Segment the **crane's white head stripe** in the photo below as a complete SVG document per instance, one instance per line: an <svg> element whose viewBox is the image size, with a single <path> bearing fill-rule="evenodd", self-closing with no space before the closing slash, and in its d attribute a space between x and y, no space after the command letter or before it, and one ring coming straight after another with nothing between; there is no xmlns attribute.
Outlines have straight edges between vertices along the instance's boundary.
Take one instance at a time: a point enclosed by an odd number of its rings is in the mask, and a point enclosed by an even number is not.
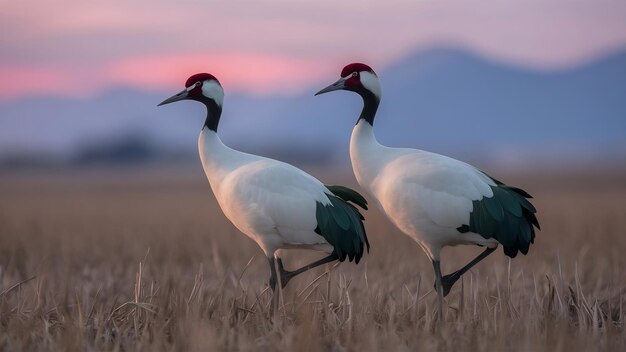
<svg viewBox="0 0 626 352"><path fill-rule="evenodd" d="M371 92L380 100L382 92L379 79L376 75L370 72L366 71L361 71L359 75L361 84L365 88Z"/></svg>
<svg viewBox="0 0 626 352"><path fill-rule="evenodd" d="M206 97L211 99L215 101L217 105L222 106L224 97L224 92L222 87L217 81L213 80L204 80L202 87L202 94ZM188 90L194 86L189 86Z"/></svg>

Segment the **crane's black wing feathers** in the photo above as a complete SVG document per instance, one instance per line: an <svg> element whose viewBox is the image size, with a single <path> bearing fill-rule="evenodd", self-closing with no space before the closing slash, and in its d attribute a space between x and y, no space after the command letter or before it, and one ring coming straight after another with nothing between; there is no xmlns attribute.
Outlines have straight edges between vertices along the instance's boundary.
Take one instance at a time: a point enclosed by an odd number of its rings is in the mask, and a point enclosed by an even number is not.
<svg viewBox="0 0 626 352"><path fill-rule="evenodd" d="M473 209L470 215L469 224L465 224L457 228L460 233L472 232L477 233L486 238L493 238L502 244L506 255L513 258L520 252L527 255L531 243L534 243L535 233L535 228L540 229L536 215L536 208L527 200L533 197L521 189L507 185L487 175L493 180L496 185L491 187L493 194L491 198L484 197L479 200L473 201Z"/></svg>
<svg viewBox="0 0 626 352"><path fill-rule="evenodd" d="M326 186L330 192L327 195L331 204L325 205L319 202L316 203L316 213L317 225L315 232L325 238L328 243L332 245L340 261L344 261L346 257L351 261L359 262L364 252L364 247L366 247L368 252L370 247L363 222L364 218L357 208L347 201L353 202L367 210L367 201L357 192L344 186Z"/></svg>

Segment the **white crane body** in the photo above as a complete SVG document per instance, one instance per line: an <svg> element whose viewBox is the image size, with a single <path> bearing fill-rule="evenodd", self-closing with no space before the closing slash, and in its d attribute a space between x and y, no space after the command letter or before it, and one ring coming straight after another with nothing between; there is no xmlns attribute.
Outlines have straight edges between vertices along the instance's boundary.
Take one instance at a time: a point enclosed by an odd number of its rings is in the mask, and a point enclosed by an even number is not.
<svg viewBox="0 0 626 352"><path fill-rule="evenodd" d="M330 254L333 250L324 237L314 232L317 226L316 209L316 202L326 205L330 204L327 193L331 193L320 181L299 169L283 162L234 150L223 144L216 133L204 127L199 137L198 146L203 168L216 199L225 215L239 230L257 243L268 256L273 256L278 249L300 248L317 250Z"/></svg>
<svg viewBox="0 0 626 352"><path fill-rule="evenodd" d="M275 290L277 279L276 263L283 288L291 278L305 271L330 261L347 259L358 263L369 245L363 223L364 218L354 204L367 210L367 202L360 194L346 187L324 184L312 176L295 167L283 162L234 150L223 144L218 135L217 130L222 112L224 94L222 86L212 74L200 73L190 77L185 84L186 89L158 104L163 105L183 100L193 100L203 103L207 109L207 116L198 141L199 153L203 168L216 199L223 212L235 227L257 243L268 259L270 267L270 287ZM329 256L294 271L285 271L277 250L290 248L309 249L325 252Z"/></svg>
<svg viewBox="0 0 626 352"><path fill-rule="evenodd" d="M441 155L421 150L406 148L389 148L378 143L373 132L373 127L364 120L360 120L354 128L350 143L350 155L354 174L360 186L375 200L377 205L393 224L416 241L424 249L431 259L439 260L441 247L463 244L474 244L490 247L496 247L498 243L494 238L487 239L478 234L470 232L462 233L456 229L464 224L469 224L473 201L494 196L491 187L497 185L491 179L469 164Z"/></svg>
<svg viewBox="0 0 626 352"><path fill-rule="evenodd" d="M377 76L369 66L361 63L352 63L343 68L340 80L319 91L316 95L338 90L347 90L359 94L363 100L363 109L353 130L350 142L350 155L354 174L360 186L373 198L380 209L395 226L418 243L431 260L435 273L439 307L438 318L442 317L443 298L458 279L468 270L495 250L501 243L507 256L514 257L520 252L527 255L530 244L534 242L535 228L539 228L535 208L527 199L531 196L519 188L508 186L466 163L438 154L417 149L385 147L376 140L373 129L374 121L381 97L381 87ZM484 246L486 250L465 266L451 274L441 277L440 258L442 247L469 244Z"/></svg>

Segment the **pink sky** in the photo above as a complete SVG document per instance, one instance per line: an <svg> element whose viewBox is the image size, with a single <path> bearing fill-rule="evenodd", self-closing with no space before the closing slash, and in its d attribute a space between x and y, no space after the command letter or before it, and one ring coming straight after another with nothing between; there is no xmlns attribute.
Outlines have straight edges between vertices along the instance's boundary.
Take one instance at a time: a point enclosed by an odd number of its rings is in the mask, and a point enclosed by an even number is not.
<svg viewBox="0 0 626 352"><path fill-rule="evenodd" d="M613 51L626 48L626 2L622 0L540 0L481 0L451 1L447 0L365 1L321 1L307 2L284 0L265 1L137 0L84 1L74 0L22 0L1 2L0 10L0 99L6 100L37 94L51 94L69 96L88 96L112 87L122 85L154 90L179 89L189 74L206 70L218 76L227 89L262 94L299 92L329 76L334 77L344 64L356 60L369 63L379 70L417 49L439 44L456 45L493 59L534 68L548 69L569 67Z"/></svg>

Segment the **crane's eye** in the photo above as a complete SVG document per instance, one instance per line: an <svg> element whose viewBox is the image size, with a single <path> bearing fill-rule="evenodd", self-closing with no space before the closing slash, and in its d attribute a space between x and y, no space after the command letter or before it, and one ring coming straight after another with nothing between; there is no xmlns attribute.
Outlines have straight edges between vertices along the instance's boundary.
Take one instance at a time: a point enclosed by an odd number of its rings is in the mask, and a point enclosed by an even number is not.
<svg viewBox="0 0 626 352"><path fill-rule="evenodd" d="M352 75L352 77L354 77L358 76L358 72L353 72Z"/></svg>
<svg viewBox="0 0 626 352"><path fill-rule="evenodd" d="M197 87L201 86L202 83L199 81L198 80L195 84L196 88Z"/></svg>

